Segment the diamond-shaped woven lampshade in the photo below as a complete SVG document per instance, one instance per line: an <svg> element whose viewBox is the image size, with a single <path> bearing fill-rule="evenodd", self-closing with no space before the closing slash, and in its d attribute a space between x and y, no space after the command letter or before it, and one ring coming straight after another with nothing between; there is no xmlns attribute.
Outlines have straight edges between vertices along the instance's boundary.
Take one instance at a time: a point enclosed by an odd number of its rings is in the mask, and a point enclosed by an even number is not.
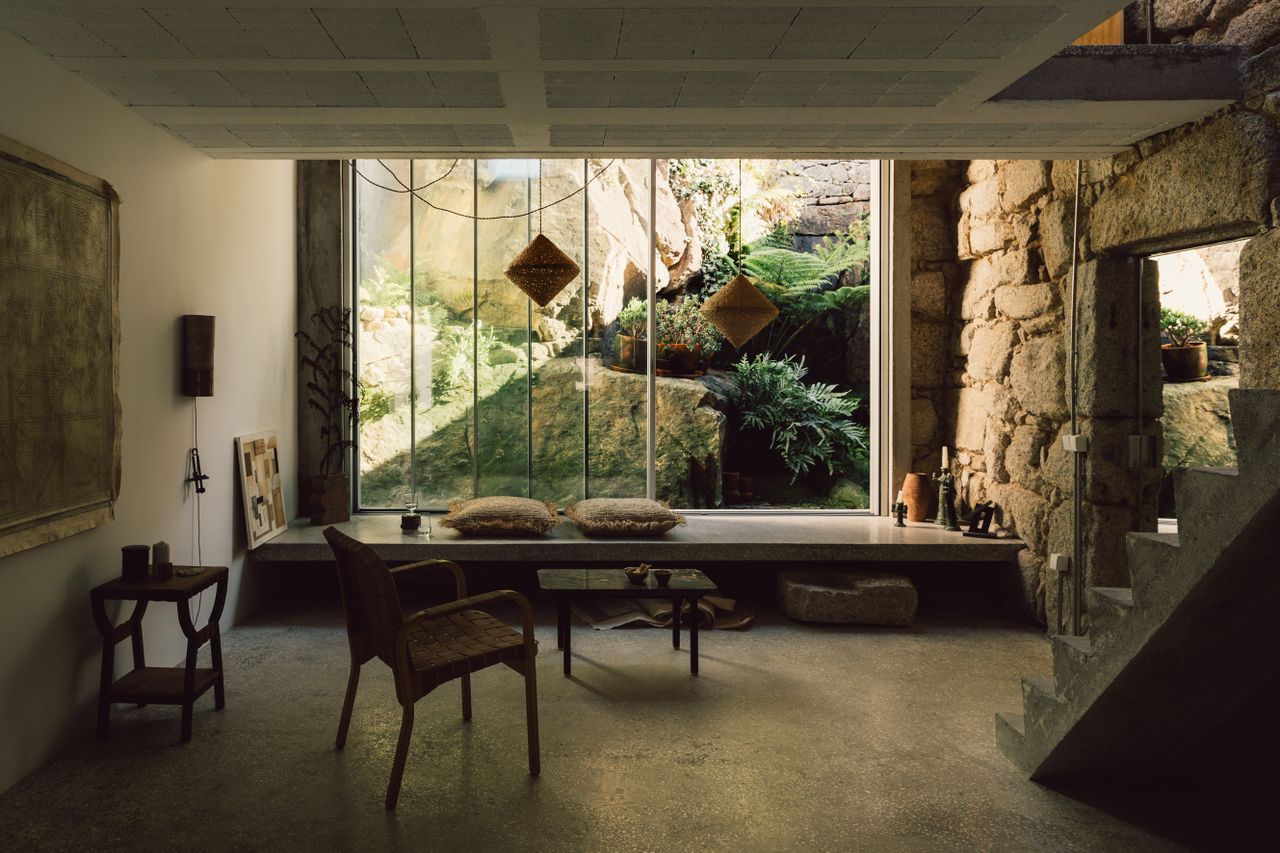
<svg viewBox="0 0 1280 853"><path fill-rule="evenodd" d="M581 273L579 265L542 234L538 234L510 263L505 270L505 276L541 307L545 307L568 284Z"/></svg>
<svg viewBox="0 0 1280 853"><path fill-rule="evenodd" d="M704 303L701 308L701 314L713 325L737 348L741 347L776 318L779 312L777 307L766 297L743 275L739 274Z"/></svg>

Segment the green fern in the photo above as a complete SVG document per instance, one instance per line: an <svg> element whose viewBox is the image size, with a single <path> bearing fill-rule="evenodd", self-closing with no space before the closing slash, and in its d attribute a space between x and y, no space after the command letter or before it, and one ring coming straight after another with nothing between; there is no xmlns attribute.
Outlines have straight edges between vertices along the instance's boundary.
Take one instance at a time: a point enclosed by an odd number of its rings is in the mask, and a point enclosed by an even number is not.
<svg viewBox="0 0 1280 853"><path fill-rule="evenodd" d="M765 352L751 360L745 356L731 368L735 384L733 398L739 408L744 428L771 433L771 446L779 452L794 480L817 465L824 465L832 476L854 469L857 460L868 455L867 429L851 419L862 402L860 398L827 383L803 384L807 371L803 359L776 359Z"/></svg>
<svg viewBox="0 0 1280 853"><path fill-rule="evenodd" d="M864 266L869 259L870 245L867 218L863 217L853 223L845 233L824 238L810 254L793 250L793 235L782 227L746 246L741 263L743 271L752 278L758 289L779 308L779 316L769 329L765 342L765 350L782 357L799 334L815 320L832 311L842 310L866 302L871 294L869 285L840 285L840 278L844 271Z"/></svg>

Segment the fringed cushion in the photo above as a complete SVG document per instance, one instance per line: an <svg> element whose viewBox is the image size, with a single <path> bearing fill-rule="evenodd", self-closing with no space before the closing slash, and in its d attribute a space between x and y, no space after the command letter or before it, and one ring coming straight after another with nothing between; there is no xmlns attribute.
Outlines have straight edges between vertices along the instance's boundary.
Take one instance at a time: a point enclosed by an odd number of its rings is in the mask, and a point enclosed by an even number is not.
<svg viewBox="0 0 1280 853"><path fill-rule="evenodd" d="M501 496L479 498L464 502L452 501L449 506L450 512L439 522L441 526L453 529L464 535L482 536L541 535L561 523L555 504L526 498Z"/></svg>
<svg viewBox="0 0 1280 853"><path fill-rule="evenodd" d="M678 525L687 524L683 516L668 509L664 504L649 499L619 499L599 498L581 501L567 508L566 515L575 522L585 534L599 536L636 537L658 536Z"/></svg>

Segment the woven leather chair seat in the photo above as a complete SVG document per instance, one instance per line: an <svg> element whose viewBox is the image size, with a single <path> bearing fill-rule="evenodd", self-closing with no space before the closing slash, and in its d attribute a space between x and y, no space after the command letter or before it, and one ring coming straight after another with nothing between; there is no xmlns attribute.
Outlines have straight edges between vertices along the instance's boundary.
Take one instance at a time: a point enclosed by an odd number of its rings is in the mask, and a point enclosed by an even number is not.
<svg viewBox="0 0 1280 853"><path fill-rule="evenodd" d="M419 622L410 629L409 640L410 657L414 668L421 676L426 688L496 664L521 660L524 655L522 635L497 619L479 610L466 610L457 613Z"/></svg>

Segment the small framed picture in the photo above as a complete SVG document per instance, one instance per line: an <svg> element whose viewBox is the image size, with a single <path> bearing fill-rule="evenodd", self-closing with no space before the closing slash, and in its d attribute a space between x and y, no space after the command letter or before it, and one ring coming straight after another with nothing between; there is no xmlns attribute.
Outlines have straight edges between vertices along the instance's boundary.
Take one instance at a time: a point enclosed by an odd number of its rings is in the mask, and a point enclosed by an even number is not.
<svg viewBox="0 0 1280 853"><path fill-rule="evenodd" d="M271 429L235 438L237 465L246 525L247 544L250 551L288 529L288 516L285 505L280 472L279 453L276 431Z"/></svg>

